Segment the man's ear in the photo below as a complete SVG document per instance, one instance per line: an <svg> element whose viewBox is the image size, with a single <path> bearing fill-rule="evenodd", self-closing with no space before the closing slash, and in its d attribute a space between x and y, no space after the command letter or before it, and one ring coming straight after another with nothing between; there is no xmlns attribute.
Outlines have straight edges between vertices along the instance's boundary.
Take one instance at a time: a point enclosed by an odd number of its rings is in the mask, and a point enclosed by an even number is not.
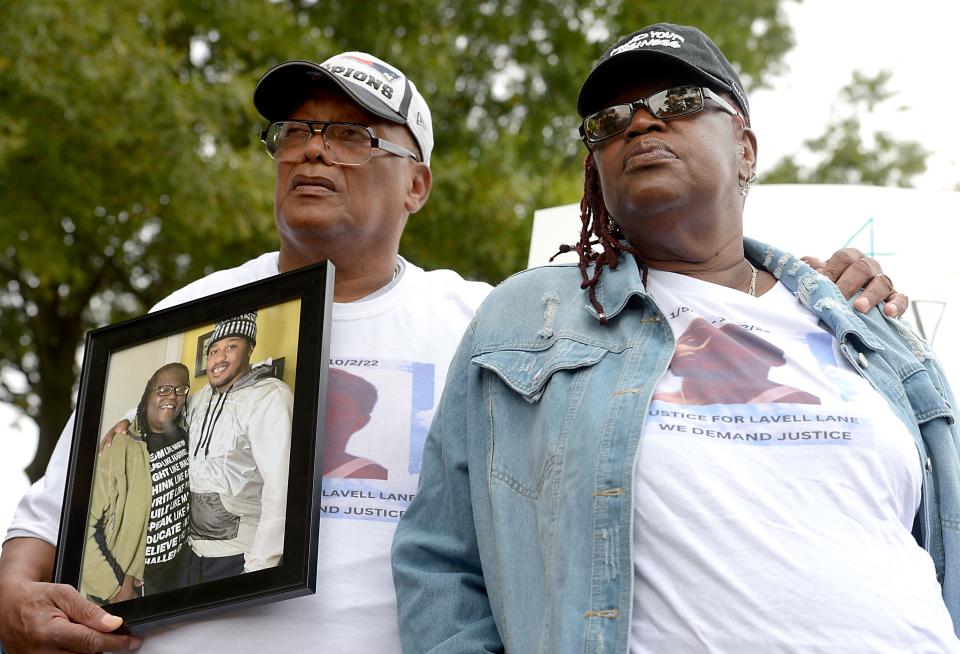
<svg viewBox="0 0 960 654"><path fill-rule="evenodd" d="M432 174L428 165L424 163L411 161L411 176L409 188L405 203L405 207L408 213L412 214L418 212L426 202L429 196L432 186Z"/></svg>
<svg viewBox="0 0 960 654"><path fill-rule="evenodd" d="M744 127L740 134L739 144L743 149L740 164L739 177L745 181L755 179L757 163L757 141L755 133L748 127Z"/></svg>

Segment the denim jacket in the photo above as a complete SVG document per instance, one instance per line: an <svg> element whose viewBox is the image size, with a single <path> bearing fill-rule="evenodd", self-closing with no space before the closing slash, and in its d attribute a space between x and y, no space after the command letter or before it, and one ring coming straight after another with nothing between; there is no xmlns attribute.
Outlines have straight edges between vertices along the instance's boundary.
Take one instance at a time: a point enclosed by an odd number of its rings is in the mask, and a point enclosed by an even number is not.
<svg viewBox="0 0 960 654"><path fill-rule="evenodd" d="M596 294L609 320L602 326L586 298L577 266L551 266L517 273L492 293L468 329L455 358L425 448L418 495L399 524L394 541L393 560L404 652L510 652L515 653L628 652L633 591L632 536L634 465L645 414L655 388L674 355L674 338L663 314L645 290L633 258L622 258L616 270L605 270ZM748 258L777 277L834 335L844 356L886 399L914 437L923 472L923 498L914 533L933 560L956 631L960 620L960 464L954 402L941 369L926 344L903 324L874 309L865 315L854 312L832 283L789 254L748 239L744 247Z"/></svg>

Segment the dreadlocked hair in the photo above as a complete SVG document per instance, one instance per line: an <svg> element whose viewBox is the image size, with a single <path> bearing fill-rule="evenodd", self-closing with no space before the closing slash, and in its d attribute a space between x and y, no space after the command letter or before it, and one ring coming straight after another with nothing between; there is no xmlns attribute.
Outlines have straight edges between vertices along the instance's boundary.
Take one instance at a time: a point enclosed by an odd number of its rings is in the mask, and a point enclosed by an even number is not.
<svg viewBox="0 0 960 654"><path fill-rule="evenodd" d="M597 313L600 324L606 324L607 320L602 306L596 298L596 289L605 266L616 270L618 263L619 255L624 252L635 255L641 268L643 285L647 284L647 266L639 257L639 251L626 241L620 227L610 217L604 202L598 172L592 155L588 153L584 161L584 192L580 204L582 226L578 243L572 246L567 244L560 245L558 251L550 260L561 254L576 250L579 258L579 267L582 278L581 289L589 289L589 300ZM601 246L602 251L597 251L594 246Z"/></svg>

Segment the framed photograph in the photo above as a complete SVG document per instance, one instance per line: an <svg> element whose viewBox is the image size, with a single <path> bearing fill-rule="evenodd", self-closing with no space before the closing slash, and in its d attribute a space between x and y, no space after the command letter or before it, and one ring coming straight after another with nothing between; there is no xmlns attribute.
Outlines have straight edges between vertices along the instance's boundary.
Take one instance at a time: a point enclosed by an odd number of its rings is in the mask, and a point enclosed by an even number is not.
<svg viewBox="0 0 960 654"><path fill-rule="evenodd" d="M211 330L197 337L196 355L195 360L194 377L206 376L207 349L209 342L213 335L213 331Z"/></svg>
<svg viewBox="0 0 960 654"><path fill-rule="evenodd" d="M327 262L89 332L87 336L54 573L55 581L74 586L86 597L125 619L125 628L137 632L186 617L315 593L316 569L333 266Z"/></svg>

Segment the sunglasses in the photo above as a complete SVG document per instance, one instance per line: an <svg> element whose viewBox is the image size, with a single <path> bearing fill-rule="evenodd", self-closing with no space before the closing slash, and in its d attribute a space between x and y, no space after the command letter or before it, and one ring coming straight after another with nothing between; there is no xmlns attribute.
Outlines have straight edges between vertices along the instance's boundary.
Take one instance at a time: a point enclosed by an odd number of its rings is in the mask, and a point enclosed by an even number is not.
<svg viewBox="0 0 960 654"><path fill-rule="evenodd" d="M167 396L171 394L174 394L178 396L186 396L190 389L190 385L180 385L176 386L170 385L159 385L154 388L154 390L158 396Z"/></svg>
<svg viewBox="0 0 960 654"><path fill-rule="evenodd" d="M580 125L580 136L588 147L601 142L625 131L631 123L635 111L640 107L646 108L652 115L661 120L668 120L703 111L705 99L710 99L725 111L733 115L740 115L728 102L708 88L687 85L667 89L638 100L605 108L586 117Z"/></svg>

